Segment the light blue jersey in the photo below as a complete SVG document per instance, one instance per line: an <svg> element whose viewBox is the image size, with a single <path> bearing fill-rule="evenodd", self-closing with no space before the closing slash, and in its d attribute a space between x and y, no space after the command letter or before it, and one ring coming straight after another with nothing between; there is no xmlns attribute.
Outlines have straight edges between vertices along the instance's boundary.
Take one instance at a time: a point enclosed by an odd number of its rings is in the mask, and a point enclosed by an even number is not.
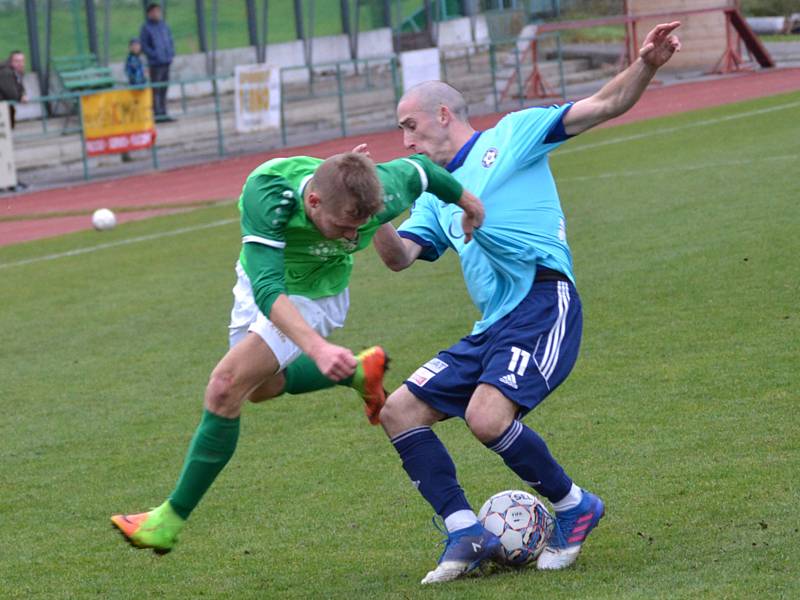
<svg viewBox="0 0 800 600"><path fill-rule="evenodd" d="M424 247L420 259L436 261L449 247L458 252L469 294L482 314L481 320L475 323L473 333L480 333L514 309L528 294L535 278L537 265L560 271L574 281L571 254L567 243L565 221L555 183L548 164L547 154L568 139L562 121L571 104L546 108L532 108L508 114L493 128L475 135L459 152L447 167L464 186L482 200L485 206L485 222L475 233L473 241L465 245L461 223L462 211L457 205L445 204L430 194L425 194L416 201L410 217L399 228L400 235Z"/></svg>

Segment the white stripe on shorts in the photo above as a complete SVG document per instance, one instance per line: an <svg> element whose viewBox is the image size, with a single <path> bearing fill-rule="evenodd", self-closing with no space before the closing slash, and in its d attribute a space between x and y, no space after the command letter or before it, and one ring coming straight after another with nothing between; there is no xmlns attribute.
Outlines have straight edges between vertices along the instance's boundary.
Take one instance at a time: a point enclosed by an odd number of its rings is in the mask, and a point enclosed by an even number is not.
<svg viewBox="0 0 800 600"><path fill-rule="evenodd" d="M565 334L566 324L566 320L569 308L570 299L568 282L560 281L557 283L558 303L559 313L555 323L549 332L546 345L540 367L540 371L546 382L551 377L556 367L559 358L560 348Z"/></svg>

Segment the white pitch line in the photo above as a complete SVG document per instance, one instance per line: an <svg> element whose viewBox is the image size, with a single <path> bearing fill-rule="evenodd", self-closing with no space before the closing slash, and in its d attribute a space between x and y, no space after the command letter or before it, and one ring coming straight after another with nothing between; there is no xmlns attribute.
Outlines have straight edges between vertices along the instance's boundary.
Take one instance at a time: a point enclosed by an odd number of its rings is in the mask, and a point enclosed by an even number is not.
<svg viewBox="0 0 800 600"><path fill-rule="evenodd" d="M782 110L793 108L800 107L800 101L796 101L762 109L753 110L740 113L693 122L682 125L655 130L631 135L573 147L568 147L557 151L553 156L560 156L583 151L614 144L638 140L660 135L668 134L688 129L756 116Z"/></svg>
<svg viewBox="0 0 800 600"><path fill-rule="evenodd" d="M239 219L224 219L205 224L180 228L173 230L124 239L113 242L104 243L93 246L80 248L59 253L52 254L6 263L0 263L0 269L14 267L90 253L102 250L174 236L211 228L232 224L239 221Z"/></svg>
<svg viewBox="0 0 800 600"><path fill-rule="evenodd" d="M556 178L556 183L605 179L610 179L620 177L632 177L674 173L678 170L682 172L702 170L712 168L746 166L758 162L796 160L800 158L800 154L794 154L766 156L756 158L738 159L727 161L717 161L713 162L696 164L687 166L677 166L673 165L668 167L626 171L608 172L595 175L564 177L560 177Z"/></svg>

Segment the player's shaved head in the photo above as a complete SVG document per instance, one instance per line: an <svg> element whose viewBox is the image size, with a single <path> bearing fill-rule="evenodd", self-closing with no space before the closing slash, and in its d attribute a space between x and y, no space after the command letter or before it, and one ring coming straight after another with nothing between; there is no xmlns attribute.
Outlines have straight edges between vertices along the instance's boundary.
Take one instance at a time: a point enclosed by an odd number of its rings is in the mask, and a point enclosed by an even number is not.
<svg viewBox="0 0 800 600"><path fill-rule="evenodd" d="M315 171L311 184L312 189L327 200L328 207L339 212L343 212L356 219L365 219L379 212L383 207L383 190L373 162L362 154L349 152L335 155L324 161Z"/></svg>
<svg viewBox="0 0 800 600"><path fill-rule="evenodd" d="M440 81L426 81L411 87L402 97L400 102L413 101L417 109L433 115L441 106L445 106L459 121L466 122L468 118L468 107L463 95L457 90L448 84Z"/></svg>
<svg viewBox="0 0 800 600"><path fill-rule="evenodd" d="M439 165L446 165L475 132L469 123L467 104L463 95L453 87L441 81L427 81L410 88L403 96L397 105L397 115L398 125L403 132L403 144L407 149L424 154Z"/></svg>

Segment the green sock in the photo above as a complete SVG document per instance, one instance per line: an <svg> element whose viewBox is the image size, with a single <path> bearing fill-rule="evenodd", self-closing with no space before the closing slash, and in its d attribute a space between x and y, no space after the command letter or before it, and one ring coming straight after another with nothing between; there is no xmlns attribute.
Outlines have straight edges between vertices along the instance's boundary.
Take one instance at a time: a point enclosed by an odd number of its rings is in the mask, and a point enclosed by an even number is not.
<svg viewBox="0 0 800 600"><path fill-rule="evenodd" d="M351 387L360 369L357 369L355 374L338 382L328 378L320 372L315 362L307 354L301 354L297 359L287 366L283 373L286 381L284 389L284 393L297 394L315 391L332 387L336 385L342 385Z"/></svg>
<svg viewBox="0 0 800 600"><path fill-rule="evenodd" d="M186 519L232 456L235 450L239 434L239 418L229 419L212 413L206 409L189 447L182 471L175 488L169 498L169 502L180 517Z"/></svg>

